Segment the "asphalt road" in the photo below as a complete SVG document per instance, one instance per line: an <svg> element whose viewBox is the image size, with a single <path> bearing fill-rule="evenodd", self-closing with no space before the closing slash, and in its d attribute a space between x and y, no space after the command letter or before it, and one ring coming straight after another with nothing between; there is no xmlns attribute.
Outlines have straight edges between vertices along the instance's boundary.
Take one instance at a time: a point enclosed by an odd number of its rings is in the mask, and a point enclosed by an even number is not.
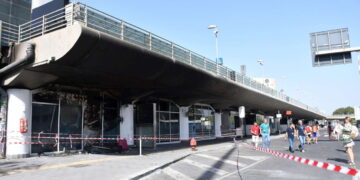
<svg viewBox="0 0 360 180"><path fill-rule="evenodd" d="M279 158L241 146L239 148L235 147L226 147L210 151L194 154L180 161L170 165L166 168L160 169L142 179L168 180L175 179L185 180L192 179L236 179L253 180L264 179L302 179L306 180L313 179L341 180L352 179L351 176L329 171L315 167L309 166L288 160ZM318 144L306 145L304 154L296 150L294 155L311 159L343 166L347 166L347 156L341 142L335 141L329 141L327 136L325 136L323 132ZM287 140L281 139L272 140L271 149L289 154ZM360 143L357 139L354 151L357 156L360 156ZM240 177L237 170L237 157L239 161L238 166L240 171ZM358 166L360 163L360 157L356 157Z"/></svg>

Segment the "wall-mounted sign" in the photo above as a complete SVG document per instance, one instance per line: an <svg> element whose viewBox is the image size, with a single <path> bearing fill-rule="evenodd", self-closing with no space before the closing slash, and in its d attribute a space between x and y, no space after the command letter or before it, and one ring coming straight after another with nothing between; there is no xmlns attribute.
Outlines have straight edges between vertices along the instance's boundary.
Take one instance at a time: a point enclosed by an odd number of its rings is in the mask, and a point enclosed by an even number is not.
<svg viewBox="0 0 360 180"><path fill-rule="evenodd" d="M284 112L286 113L284 114L288 115L292 115L292 111L288 110Z"/></svg>
<svg viewBox="0 0 360 180"><path fill-rule="evenodd" d="M241 118L245 118L245 107L244 106L240 106L239 109L239 117Z"/></svg>

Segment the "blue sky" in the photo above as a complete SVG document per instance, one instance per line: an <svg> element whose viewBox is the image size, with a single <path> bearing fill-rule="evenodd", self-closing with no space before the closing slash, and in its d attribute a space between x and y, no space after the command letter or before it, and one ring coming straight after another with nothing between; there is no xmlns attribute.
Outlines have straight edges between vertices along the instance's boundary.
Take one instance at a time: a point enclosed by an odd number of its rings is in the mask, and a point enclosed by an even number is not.
<svg viewBox="0 0 360 180"><path fill-rule="evenodd" d="M154 0L150 1L146 0L81 0L86 4L152 32L209 58L215 59L214 38L212 32L206 28L209 24L217 24L220 30L219 39L220 56L224 58L224 65L239 71L241 65L247 65L247 74L251 77L258 77L262 75L262 71L256 60L260 58L265 61L264 72L265 76L275 78L277 82L277 89L284 89L286 94L311 106L316 107L327 113L332 113L336 108L344 106L360 106L360 75L358 71L358 53L353 53L353 64L321 67L312 67L310 50L309 33L320 31L348 27L350 32L350 40L353 47L360 46L360 16L359 12L360 0L287 0L229 0L225 1L207 0Z"/></svg>

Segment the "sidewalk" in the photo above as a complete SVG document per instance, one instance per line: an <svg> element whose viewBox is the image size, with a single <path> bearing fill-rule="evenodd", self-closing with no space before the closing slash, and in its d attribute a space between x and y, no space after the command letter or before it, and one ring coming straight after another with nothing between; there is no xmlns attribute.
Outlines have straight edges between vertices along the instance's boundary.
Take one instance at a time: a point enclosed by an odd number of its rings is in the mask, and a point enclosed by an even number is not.
<svg viewBox="0 0 360 180"><path fill-rule="evenodd" d="M0 178L6 180L15 179L13 180L23 179L26 177L38 180L58 179L58 177L62 177L66 179L100 179L104 180L111 179L138 179L148 174L180 160L194 153L199 153L212 150L227 149L234 146L232 138L221 138L217 139L204 141L198 141L198 151L190 151L189 142L185 142L177 144L158 145L156 149L143 149L143 155L139 157L139 153L138 149L132 149L129 153L121 154L77 154L58 156L45 156L11 160L4 159L0 161ZM272 136L272 140L278 138L283 136ZM249 141L248 137L243 140ZM102 171L101 175L98 174Z"/></svg>
<svg viewBox="0 0 360 180"><path fill-rule="evenodd" d="M63 174L71 174L71 177L65 179L100 179L135 179L152 172L157 169L182 159L193 153L199 153L215 149L228 148L234 145L231 138L223 138L219 139L206 141L199 141L198 151L191 151L188 143L186 142L178 144L159 145L156 150L152 149L143 149L143 155L139 157L137 148L126 154L78 154L58 156L45 156L20 159L7 160L7 159L0 160L0 179L22 179L27 176L30 178L39 180L44 179L58 179L55 177L64 177ZM97 177L99 172L102 172L101 177Z"/></svg>

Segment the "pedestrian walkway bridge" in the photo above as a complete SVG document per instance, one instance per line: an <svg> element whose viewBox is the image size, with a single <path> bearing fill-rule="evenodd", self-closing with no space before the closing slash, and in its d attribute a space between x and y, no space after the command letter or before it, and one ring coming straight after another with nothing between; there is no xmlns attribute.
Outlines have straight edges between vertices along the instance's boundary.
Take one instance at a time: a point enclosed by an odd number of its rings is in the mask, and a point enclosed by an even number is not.
<svg viewBox="0 0 360 180"><path fill-rule="evenodd" d="M351 118L355 118L355 115L353 114L337 114L339 115L335 115L327 116L326 119L331 120L342 120L346 118L347 117Z"/></svg>
<svg viewBox="0 0 360 180"><path fill-rule="evenodd" d="M161 79L168 78L163 75L152 72L146 75L146 72L154 71L173 71L172 73L183 70L177 74L172 74L173 77L196 71L203 74L195 88L202 90L208 88L204 84L208 80L214 90L207 94L212 96L208 103L214 103L217 95L223 94L228 97L227 105L234 105L229 102L233 99L243 99L235 104L263 107L273 112L290 109L299 114L304 114L308 117L319 118L326 117L320 111L294 99L274 89L268 87L227 67L163 38L129 23L100 11L81 3L71 3L65 7L21 25L17 27L3 22L0 27L2 44L13 42L20 43L20 47L23 42L31 42L36 44L36 60L30 67L7 79L2 85L7 86L26 87L32 89L37 88L45 84L69 75L67 80L90 73L90 69L75 72L70 69L60 71L60 67L51 64L63 65L67 63L73 67L80 64L76 59L86 58L101 59L102 65L91 64L92 61L88 60L81 65L83 69L91 66L100 68L109 69L116 67L112 72L125 70L123 74L116 74L123 77L121 82L131 86L129 79L141 78L134 74L131 78L125 79L126 73L130 74L135 71L120 68L126 66L137 67L142 74L151 79ZM178 92L177 96L189 96L194 90L187 89L185 85L192 81L196 82L198 76L193 75L183 79L176 79L179 86L172 86L173 89L184 87L182 92ZM166 59L177 66L172 68L166 67L159 62L145 61L147 55L159 59ZM107 59L114 57L115 53L119 54L121 50L129 54L117 55L117 60L124 58L129 59L142 58L144 61L134 60L127 62L115 62L111 64ZM101 77L113 80L114 75L106 76L92 74L86 77L78 78L78 83ZM104 81L91 82L92 87L97 83L109 86ZM161 85L165 83L172 84L171 80L158 81ZM224 83L221 89L216 89L215 86L220 86L218 82ZM70 42L69 38L74 38L77 42ZM114 50L115 46L123 49ZM109 63L106 68L103 62ZM35 72L45 74L39 74L35 77ZM140 97L144 92L136 94ZM44 48L52 49L45 52ZM238 94L242 98L235 98ZM199 92L196 96L202 96ZM217 79L211 82L210 79ZM166 76L171 76L169 72ZM44 76L49 74L53 76Z"/></svg>

